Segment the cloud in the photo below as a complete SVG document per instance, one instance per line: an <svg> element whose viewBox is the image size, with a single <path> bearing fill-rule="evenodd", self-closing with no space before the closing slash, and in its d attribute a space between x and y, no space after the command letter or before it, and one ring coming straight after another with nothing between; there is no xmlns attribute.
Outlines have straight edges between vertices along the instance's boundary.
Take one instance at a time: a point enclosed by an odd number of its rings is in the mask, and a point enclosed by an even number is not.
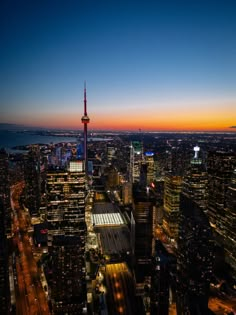
<svg viewBox="0 0 236 315"><path fill-rule="evenodd" d="M236 126L231 126L228 128L236 128Z"/></svg>

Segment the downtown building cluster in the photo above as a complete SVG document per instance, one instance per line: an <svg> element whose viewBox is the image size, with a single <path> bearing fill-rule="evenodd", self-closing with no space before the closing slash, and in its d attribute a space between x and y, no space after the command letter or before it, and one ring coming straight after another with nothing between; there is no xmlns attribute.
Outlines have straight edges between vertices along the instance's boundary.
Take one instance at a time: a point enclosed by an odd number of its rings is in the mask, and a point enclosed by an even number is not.
<svg viewBox="0 0 236 315"><path fill-rule="evenodd" d="M222 249L225 255L225 272L235 279L236 269L235 239L236 208L236 159L235 150L226 150L207 144L196 146L197 136L192 140L171 139L171 135L158 136L158 142L150 136L141 138L140 134L128 135L102 135L102 141L88 141L87 128L88 123L86 89L84 89L84 114L81 120L84 127L83 137L79 142L54 145L32 145L27 154L22 156L25 187L21 203L28 210L33 231L32 235L35 251L40 256L39 260L45 277L43 285L52 314L135 314L168 315L174 305L178 315L199 314L205 315L209 313L208 305L211 292L211 285L219 276L214 268L218 247ZM1 279L2 304L10 313L12 297L9 280L9 255L6 249L12 234L9 227L10 209L10 188L8 171L9 165L9 155L3 150L0 156L0 170L5 179L0 191L1 237Z"/></svg>

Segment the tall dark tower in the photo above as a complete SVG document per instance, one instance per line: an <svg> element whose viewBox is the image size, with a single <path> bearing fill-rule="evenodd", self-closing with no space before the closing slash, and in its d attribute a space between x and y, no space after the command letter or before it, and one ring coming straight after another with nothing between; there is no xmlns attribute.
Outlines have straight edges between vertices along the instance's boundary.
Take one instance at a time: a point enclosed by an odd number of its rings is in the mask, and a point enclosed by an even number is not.
<svg viewBox="0 0 236 315"><path fill-rule="evenodd" d="M85 172L87 176L88 167L87 154L87 125L90 121L90 120L87 114L87 107L86 90L86 81L84 84L84 114L81 119L81 121L84 125L84 154L85 168Z"/></svg>
<svg viewBox="0 0 236 315"><path fill-rule="evenodd" d="M177 270L176 292L177 294L177 315L187 314L192 315L202 315L209 314L208 309L209 288L212 271L213 257L213 240L211 228L206 213L206 198L207 176L206 171L202 162L198 155L200 149L197 145L194 149L195 154L191 162L190 167L187 171L182 183L182 191L180 195L179 222L178 241Z"/></svg>

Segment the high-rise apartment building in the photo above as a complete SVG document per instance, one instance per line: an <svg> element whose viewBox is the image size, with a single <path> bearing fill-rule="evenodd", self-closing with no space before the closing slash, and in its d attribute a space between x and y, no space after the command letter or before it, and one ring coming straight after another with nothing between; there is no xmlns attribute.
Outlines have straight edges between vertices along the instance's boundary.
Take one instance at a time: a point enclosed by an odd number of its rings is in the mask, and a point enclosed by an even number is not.
<svg viewBox="0 0 236 315"><path fill-rule="evenodd" d="M180 204L180 215L179 228L178 245L177 268L177 274L176 293L177 297L176 302L178 315L186 314L193 315L197 314L202 315L208 314L208 304L210 280L212 275L213 253L213 249L212 234L208 219L206 215L199 205L187 196L181 193Z"/></svg>
<svg viewBox="0 0 236 315"><path fill-rule="evenodd" d="M178 233L178 223L179 213L180 195L182 184L182 177L180 176L175 176L170 173L169 173L165 176L164 185L164 195L163 218L163 229L165 233L170 240L177 241Z"/></svg>
<svg viewBox="0 0 236 315"><path fill-rule="evenodd" d="M47 201L48 241L48 251L50 256L51 266L50 295L54 314L81 314L86 312L86 293L84 253L86 232L85 215L85 168L84 161L73 160L69 162L67 169L63 170L49 170L47 176Z"/></svg>
<svg viewBox="0 0 236 315"><path fill-rule="evenodd" d="M131 142L130 151L130 181L133 183L138 183L140 180L141 165L143 158L143 150L142 143L138 141L133 141Z"/></svg>

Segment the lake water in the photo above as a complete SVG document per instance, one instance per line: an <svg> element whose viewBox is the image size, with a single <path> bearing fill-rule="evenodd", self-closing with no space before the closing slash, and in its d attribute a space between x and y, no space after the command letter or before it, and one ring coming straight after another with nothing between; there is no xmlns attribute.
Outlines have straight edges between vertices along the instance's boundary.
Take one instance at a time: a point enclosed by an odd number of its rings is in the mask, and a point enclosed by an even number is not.
<svg viewBox="0 0 236 315"><path fill-rule="evenodd" d="M13 147L23 145L36 144L41 143L39 144L44 144L64 142L75 142L77 138L73 137L65 137L47 136L37 135L28 133L24 133L12 131L0 131L0 148L4 148L8 151Z"/></svg>
<svg viewBox="0 0 236 315"><path fill-rule="evenodd" d="M62 142L73 142L77 141L77 137L50 136L46 136L28 133L12 131L0 130L0 148L5 148L8 152L12 151L12 147L24 145L37 144L47 144L52 143L54 144ZM96 141L108 141L112 139L104 138L91 138L91 140ZM88 141L90 140L89 138Z"/></svg>

